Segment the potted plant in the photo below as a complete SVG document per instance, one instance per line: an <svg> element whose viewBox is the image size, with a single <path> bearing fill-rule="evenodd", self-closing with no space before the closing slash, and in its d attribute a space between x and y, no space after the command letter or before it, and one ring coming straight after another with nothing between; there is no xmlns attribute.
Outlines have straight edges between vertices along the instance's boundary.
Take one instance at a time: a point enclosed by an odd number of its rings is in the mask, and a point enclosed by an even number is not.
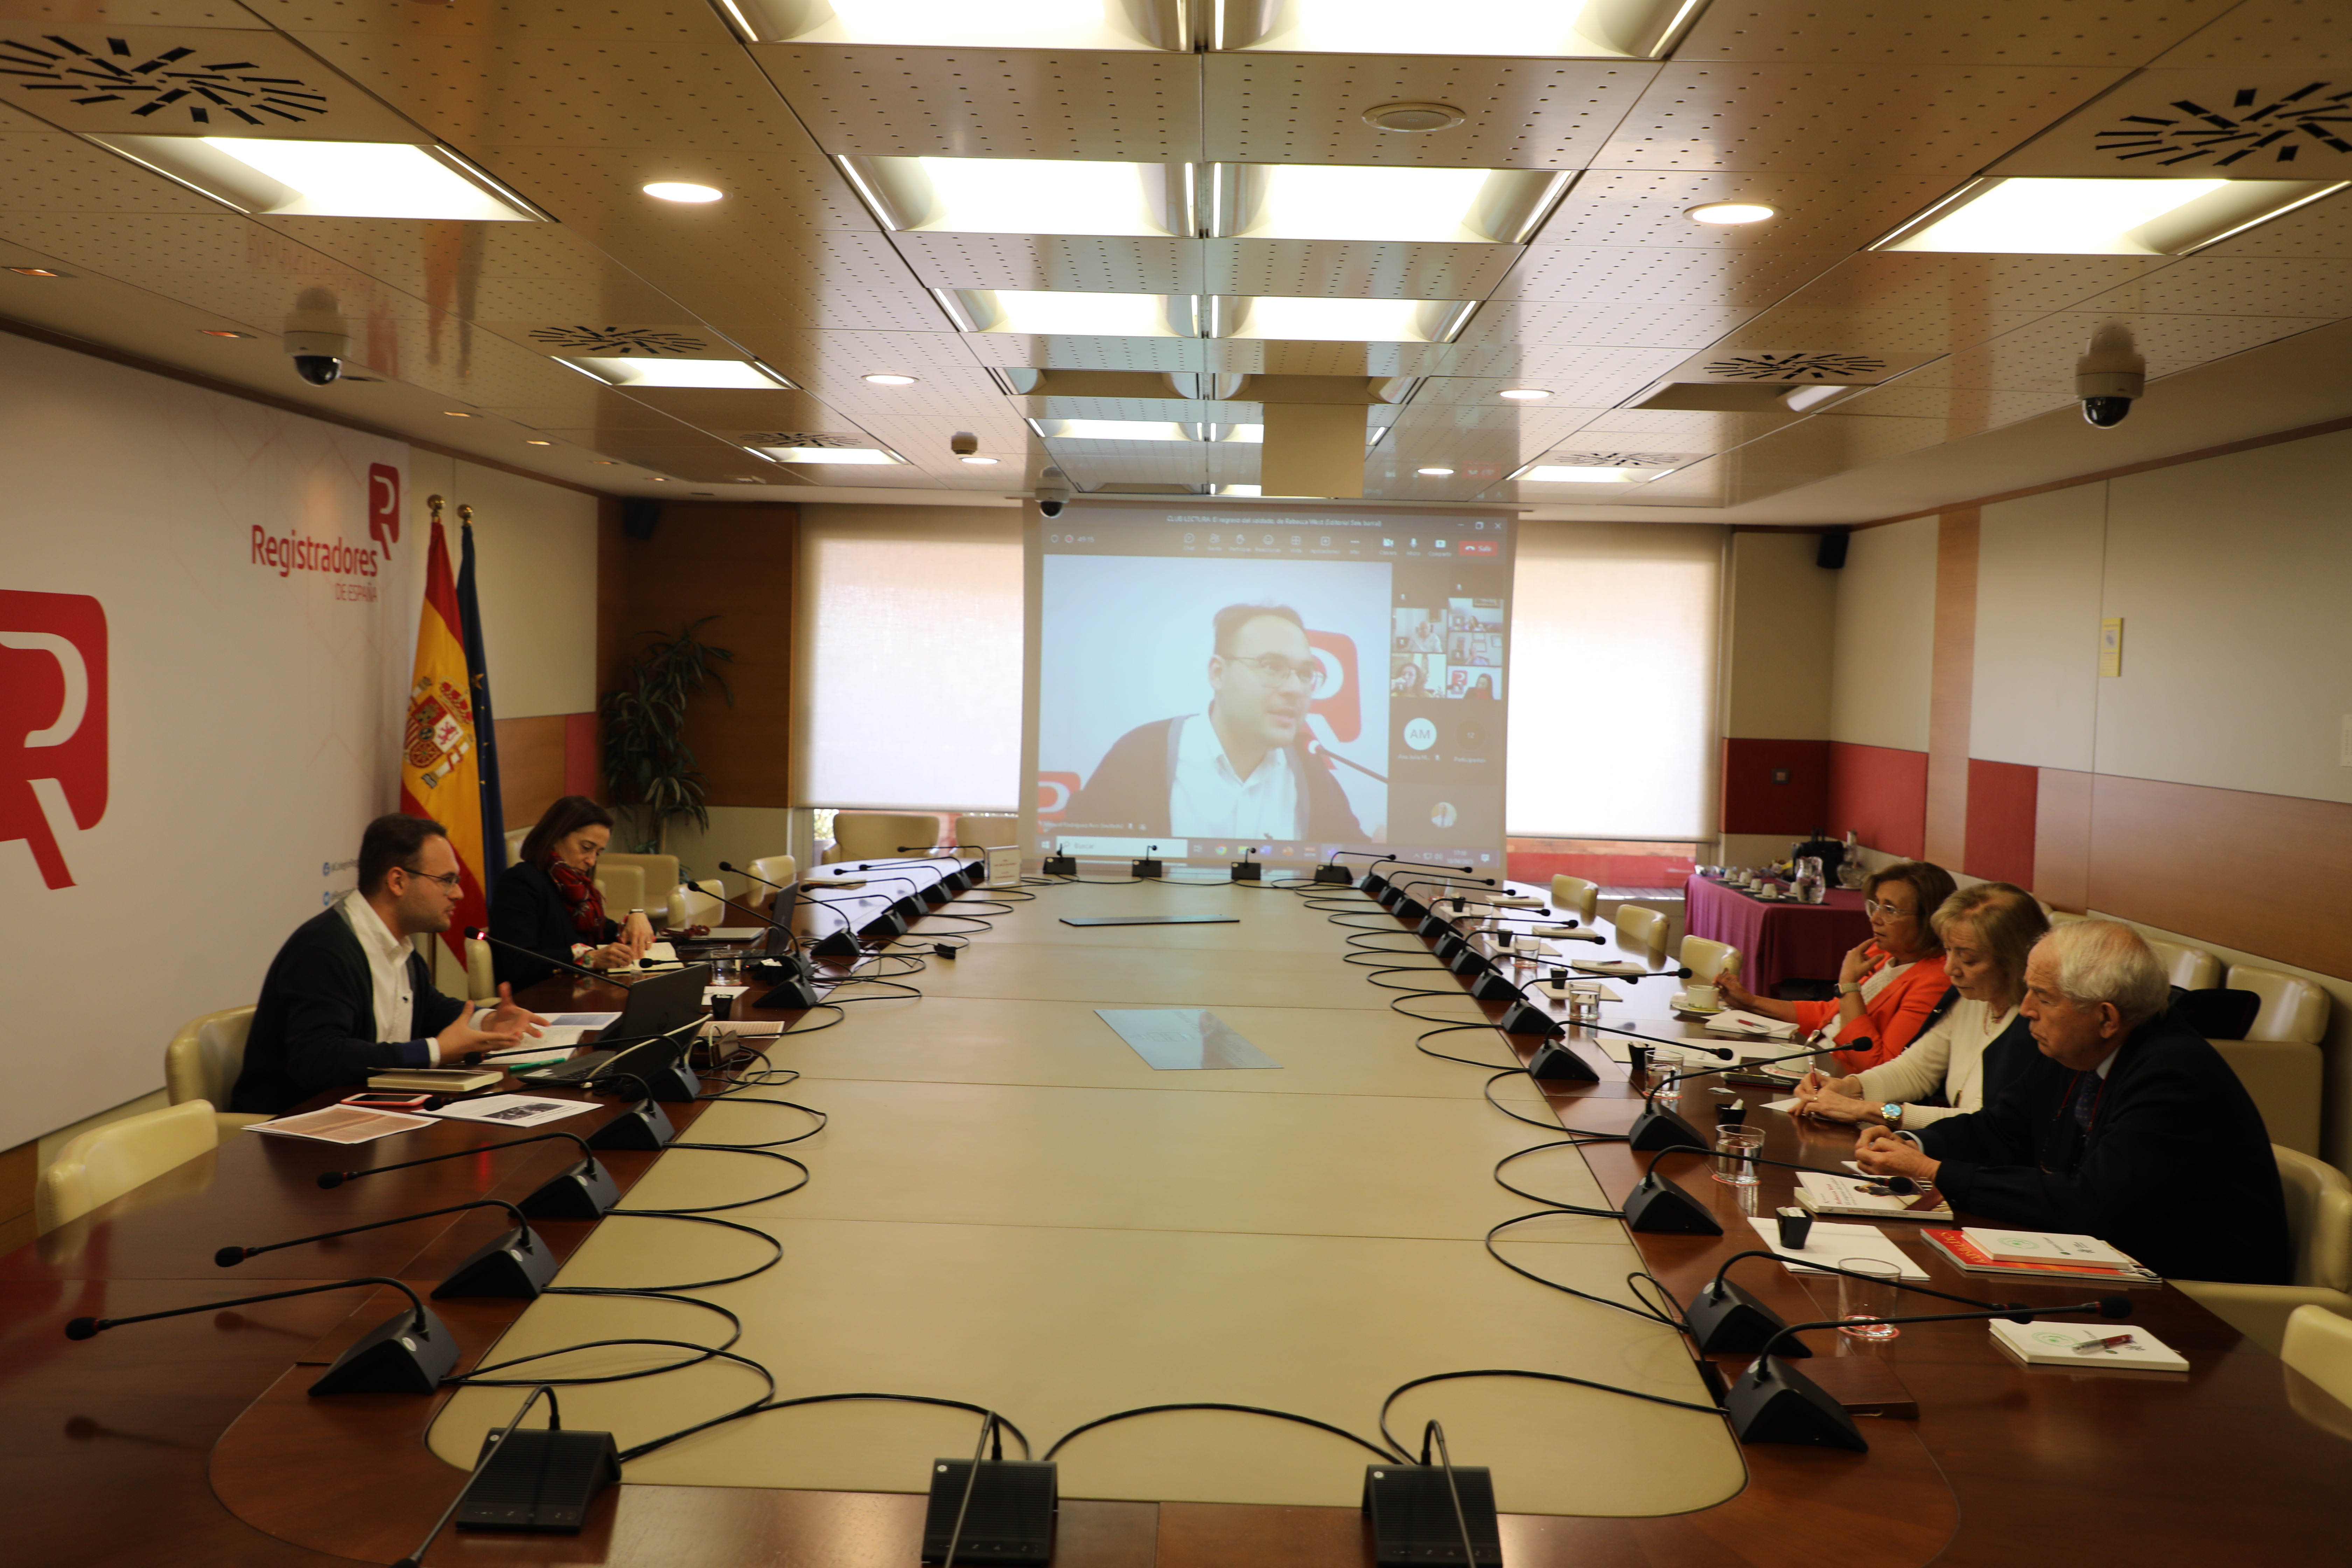
<svg viewBox="0 0 2352 1568"><path fill-rule="evenodd" d="M637 852L665 853L671 822L685 817L708 829L707 779L683 733L688 702L709 682L714 682L731 707L732 692L717 664L733 661L732 651L703 642L697 635L716 615L692 620L674 637L654 630L635 634L646 644L624 661L622 689L603 693L599 708L604 725L603 767L614 805L630 814L641 830Z"/></svg>

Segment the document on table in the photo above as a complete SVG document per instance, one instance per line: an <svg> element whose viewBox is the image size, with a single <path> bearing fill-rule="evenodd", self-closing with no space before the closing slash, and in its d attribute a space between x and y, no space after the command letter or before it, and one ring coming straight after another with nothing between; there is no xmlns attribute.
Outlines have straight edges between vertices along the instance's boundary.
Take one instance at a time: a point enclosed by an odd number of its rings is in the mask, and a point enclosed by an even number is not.
<svg viewBox="0 0 2352 1568"><path fill-rule="evenodd" d="M1891 1239L1873 1225L1814 1222L1803 1248L1790 1248L1779 1241L1777 1218L1750 1216L1748 1222L1765 1246L1778 1255L1792 1273L1820 1273L1821 1269L1807 1265L1838 1268L1850 1258L1867 1258L1896 1265L1905 1279L1924 1280L1929 1278L1927 1270L1911 1259Z"/></svg>
<svg viewBox="0 0 2352 1568"><path fill-rule="evenodd" d="M1160 1070L1217 1068L1277 1068L1281 1066L1208 1010L1193 1008L1163 1008L1156 1009L1096 1009L1097 1013L1149 1066Z"/></svg>
<svg viewBox="0 0 2352 1568"><path fill-rule="evenodd" d="M482 1122L526 1129L596 1109L594 1101L544 1099L528 1094L503 1094L452 1102L428 1114L441 1118Z"/></svg>
<svg viewBox="0 0 2352 1568"><path fill-rule="evenodd" d="M249 1125L252 1131L349 1145L362 1143L432 1124L429 1116L339 1105Z"/></svg>

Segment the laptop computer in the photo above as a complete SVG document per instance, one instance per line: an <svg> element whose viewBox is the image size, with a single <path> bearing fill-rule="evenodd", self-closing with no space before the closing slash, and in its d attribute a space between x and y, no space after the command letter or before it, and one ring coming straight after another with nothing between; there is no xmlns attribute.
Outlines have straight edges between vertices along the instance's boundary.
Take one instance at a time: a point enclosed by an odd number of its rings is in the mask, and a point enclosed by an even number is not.
<svg viewBox="0 0 2352 1568"><path fill-rule="evenodd" d="M600 1032L595 1047L562 1064L518 1075L522 1082L577 1087L593 1083L625 1054L635 1054L637 1047L656 1040L676 1044L676 1056L681 1060L692 1037L689 1031L704 1016L703 994L713 973L709 964L693 964L670 973L652 974L631 984L621 1016ZM646 1062L646 1067L667 1065Z"/></svg>

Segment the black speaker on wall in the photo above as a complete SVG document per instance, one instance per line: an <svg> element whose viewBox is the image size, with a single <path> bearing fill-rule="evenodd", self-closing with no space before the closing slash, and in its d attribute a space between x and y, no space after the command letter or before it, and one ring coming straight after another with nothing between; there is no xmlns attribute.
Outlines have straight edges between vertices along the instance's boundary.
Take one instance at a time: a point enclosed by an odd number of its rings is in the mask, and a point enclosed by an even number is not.
<svg viewBox="0 0 2352 1568"><path fill-rule="evenodd" d="M664 511L664 503L654 500L630 497L622 501L622 527L625 537L636 542L648 542L654 535Z"/></svg>
<svg viewBox="0 0 2352 1568"><path fill-rule="evenodd" d="M1815 564L1822 568L1833 571L1842 569L1845 563L1850 534L1847 531L1830 531L1821 534Z"/></svg>

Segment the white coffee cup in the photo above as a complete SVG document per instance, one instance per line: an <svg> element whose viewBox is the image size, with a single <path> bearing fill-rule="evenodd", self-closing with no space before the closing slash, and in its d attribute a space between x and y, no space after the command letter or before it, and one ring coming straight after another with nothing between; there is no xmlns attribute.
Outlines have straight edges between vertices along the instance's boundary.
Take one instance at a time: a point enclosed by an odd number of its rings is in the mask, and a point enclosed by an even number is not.
<svg viewBox="0 0 2352 1568"><path fill-rule="evenodd" d="M1692 984L1685 986L1683 997L1687 1007L1697 1009L1711 1009L1719 1005L1718 988L1713 984Z"/></svg>

